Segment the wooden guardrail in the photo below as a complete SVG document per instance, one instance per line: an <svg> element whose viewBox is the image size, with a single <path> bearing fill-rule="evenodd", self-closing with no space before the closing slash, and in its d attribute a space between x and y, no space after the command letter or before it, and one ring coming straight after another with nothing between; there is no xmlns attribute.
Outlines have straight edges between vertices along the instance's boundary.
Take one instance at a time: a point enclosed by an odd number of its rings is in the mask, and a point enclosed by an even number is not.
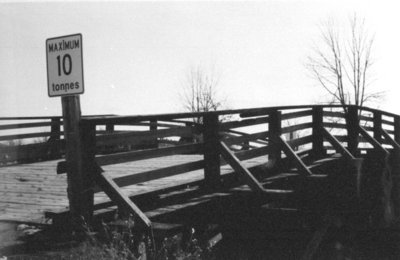
<svg viewBox="0 0 400 260"><path fill-rule="evenodd" d="M65 145L63 141L62 121L60 117L2 117L0 120L0 165L3 165L13 163L22 163L61 158Z"/></svg>
<svg viewBox="0 0 400 260"><path fill-rule="evenodd" d="M71 174L76 168L75 163L79 164L82 183L79 184L83 199L74 201L92 207L69 204L79 216L84 216L89 222L93 211L93 193L103 189L124 212L136 213L146 226L152 225L137 206L129 202L119 189L122 187L203 169L205 177L199 182L202 186L211 189L220 187L222 178L220 168L222 164L227 162L236 167L240 173L254 184L252 188L262 190L244 168L239 166L236 158L243 160L264 156L273 167L288 167L292 165L303 170L304 175L312 174L303 163L303 161L319 159L330 153L341 153L350 159L366 153L373 149L383 149L374 141L397 150L400 142L400 116L373 109L349 106L345 115L341 106L331 106L315 105L313 106L290 106L218 111L212 112L125 116L94 116L81 118L80 125L82 157L77 162L59 162L57 172ZM198 154L203 155L202 159L149 170L143 172L112 179L107 173L102 173L102 166L169 156L176 154ZM226 162L220 158L223 154ZM143 127L133 129L132 126ZM105 131L97 131L101 128Z"/></svg>

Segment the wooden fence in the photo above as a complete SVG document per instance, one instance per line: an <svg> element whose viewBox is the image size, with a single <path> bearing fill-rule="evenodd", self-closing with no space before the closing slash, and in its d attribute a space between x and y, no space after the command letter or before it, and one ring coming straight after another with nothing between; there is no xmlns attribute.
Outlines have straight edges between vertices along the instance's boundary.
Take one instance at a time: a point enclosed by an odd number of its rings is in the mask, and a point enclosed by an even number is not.
<svg viewBox="0 0 400 260"><path fill-rule="evenodd" d="M103 190L123 211L138 215L146 226L150 226L151 222L129 198L120 191L120 187L141 183L197 170L204 169L204 179L198 184L208 189L219 188L222 179L220 169L221 164L229 163L245 180L253 190L261 189L241 165L238 160L246 160L257 157L265 157L265 163L277 167L286 167L295 166L305 175L312 174L304 162L315 160L333 153L342 153L343 157L353 158L367 153L372 150L386 151L385 147L391 150L399 151L400 135L400 116L378 110L363 107L347 106L345 114L340 106L315 106L304 106L273 107L198 113L186 113L137 116L94 116L81 119L80 130L82 155L78 162L59 162L57 173L67 173L76 177L69 177L69 194L72 217L84 216L87 220L91 218L94 208L100 208L93 205L93 193ZM114 178L102 170L102 166L168 156L176 154L203 154L202 159L148 171L137 174ZM128 130L132 126L143 126L142 130ZM140 149L130 149L138 144ZM95 131L103 127L105 131Z"/></svg>
<svg viewBox="0 0 400 260"><path fill-rule="evenodd" d="M0 165L31 162L43 160L58 159L64 154L64 150L65 144L63 139L62 120L60 117L2 117L0 120Z"/></svg>

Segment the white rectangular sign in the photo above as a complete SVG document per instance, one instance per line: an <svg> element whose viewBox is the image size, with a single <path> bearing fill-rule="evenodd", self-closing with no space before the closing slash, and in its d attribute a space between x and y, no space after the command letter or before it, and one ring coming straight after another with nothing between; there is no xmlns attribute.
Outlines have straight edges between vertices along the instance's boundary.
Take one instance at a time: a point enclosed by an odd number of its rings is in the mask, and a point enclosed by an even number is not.
<svg viewBox="0 0 400 260"><path fill-rule="evenodd" d="M47 39L46 42L47 69L48 83L48 95L51 97L73 95L85 93L84 92L82 46L82 34L75 34L71 35Z"/></svg>

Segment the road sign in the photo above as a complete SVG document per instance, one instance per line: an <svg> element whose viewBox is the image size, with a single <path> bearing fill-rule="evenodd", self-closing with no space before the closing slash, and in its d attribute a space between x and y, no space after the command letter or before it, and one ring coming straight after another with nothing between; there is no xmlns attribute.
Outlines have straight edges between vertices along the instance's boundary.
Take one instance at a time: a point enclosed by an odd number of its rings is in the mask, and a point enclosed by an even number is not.
<svg viewBox="0 0 400 260"><path fill-rule="evenodd" d="M47 69L48 83L48 94L50 97L74 95L84 93L82 46L82 34L75 34L71 35L47 39L46 42Z"/></svg>

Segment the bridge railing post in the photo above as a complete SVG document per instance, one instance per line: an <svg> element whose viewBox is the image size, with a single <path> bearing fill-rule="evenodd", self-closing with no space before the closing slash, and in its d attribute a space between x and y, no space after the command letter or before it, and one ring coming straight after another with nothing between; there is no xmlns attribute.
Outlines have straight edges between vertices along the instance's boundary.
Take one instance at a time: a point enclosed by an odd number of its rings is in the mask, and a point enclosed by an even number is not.
<svg viewBox="0 0 400 260"><path fill-rule="evenodd" d="M93 124L81 124L80 127L81 131L80 132L82 147L82 151L81 155L82 157L82 182L81 203L81 207L82 215L87 224L91 224L93 215L94 199L94 174L101 169L95 162L96 146L96 126Z"/></svg>
<svg viewBox="0 0 400 260"><path fill-rule="evenodd" d="M396 142L400 144L400 116L396 116L395 118L394 116L394 138Z"/></svg>
<svg viewBox="0 0 400 260"><path fill-rule="evenodd" d="M106 124L106 130L105 128L106 132L107 133L113 133L114 131L114 124Z"/></svg>
<svg viewBox="0 0 400 260"><path fill-rule="evenodd" d="M352 156L357 156L358 154L359 133L358 129L359 125L358 111L358 107L353 106L349 106L347 111L346 118L347 132L347 136L348 150L354 155Z"/></svg>
<svg viewBox="0 0 400 260"><path fill-rule="evenodd" d="M215 188L219 186L221 182L220 175L220 166L219 135L219 119L217 114L208 113L203 116L203 129L204 151L204 159L205 165L204 169L205 179L205 186L208 188Z"/></svg>
<svg viewBox="0 0 400 260"><path fill-rule="evenodd" d="M279 143L279 139L282 133L282 128L281 111L276 110L269 112L269 125L268 123L269 131L269 137L271 144L272 149L269 155L269 161L273 162L275 168L280 166L281 158L281 147Z"/></svg>
<svg viewBox="0 0 400 260"><path fill-rule="evenodd" d="M322 157L323 157L324 153L325 153L323 143L324 139L323 138L322 127L323 129L323 107L313 107L312 110L312 147L313 151L312 152L312 156L314 159L318 159Z"/></svg>
<svg viewBox="0 0 400 260"><path fill-rule="evenodd" d="M50 156L52 159L61 158L61 142L60 144L61 136L61 122L60 118L52 118L51 121L51 133L50 137L48 141L50 146Z"/></svg>
<svg viewBox="0 0 400 260"><path fill-rule="evenodd" d="M392 168L393 188L393 202L394 206L395 216L399 221L400 217L400 153L399 151L395 149L393 155L392 154L393 157L391 161L392 163ZM394 119L394 140L398 143L400 144L400 116L395 116Z"/></svg>
<svg viewBox="0 0 400 260"><path fill-rule="evenodd" d="M382 114L376 111L374 111L373 116L373 135L374 139L375 139L380 143L382 143L382 135L381 131L382 127Z"/></svg>
<svg viewBox="0 0 400 260"><path fill-rule="evenodd" d="M150 120L149 130L152 131L156 131L157 129L157 120L153 119L155 120ZM151 148L158 148L158 140L156 136L155 136L153 140L151 140L151 145L150 143Z"/></svg>

